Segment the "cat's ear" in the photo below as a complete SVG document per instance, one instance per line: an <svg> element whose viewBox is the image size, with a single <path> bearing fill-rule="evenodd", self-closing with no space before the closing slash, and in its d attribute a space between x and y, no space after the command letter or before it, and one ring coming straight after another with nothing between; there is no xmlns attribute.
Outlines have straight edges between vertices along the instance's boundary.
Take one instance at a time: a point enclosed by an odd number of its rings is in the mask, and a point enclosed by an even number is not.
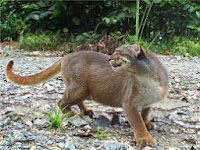
<svg viewBox="0 0 200 150"><path fill-rule="evenodd" d="M135 50L136 54L136 58L140 60L145 58L146 57L144 51L143 47L137 42L136 45Z"/></svg>

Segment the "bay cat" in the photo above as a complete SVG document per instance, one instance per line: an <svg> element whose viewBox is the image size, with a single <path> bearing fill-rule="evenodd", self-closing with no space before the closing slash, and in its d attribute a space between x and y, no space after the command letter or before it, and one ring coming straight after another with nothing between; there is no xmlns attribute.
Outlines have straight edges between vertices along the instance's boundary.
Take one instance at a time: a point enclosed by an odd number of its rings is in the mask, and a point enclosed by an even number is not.
<svg viewBox="0 0 200 150"><path fill-rule="evenodd" d="M149 119L150 105L165 98L168 90L168 74L165 68L155 54L149 50L146 50L138 44L134 45L124 45L116 48L114 53L110 56L101 53L90 51L82 51L69 54L65 56L48 68L41 72L30 76L21 76L14 73L12 69L13 65L13 61L8 62L5 71L7 79L15 83L23 85L34 85L45 82L53 77L60 72L64 83L65 83L66 87L63 97L58 104L63 113L70 111L70 106L77 104L80 108L86 114L92 115L94 113L84 104L84 100L93 100L102 104L117 107L122 107L127 119L134 131L136 142L141 146L156 145L156 141L149 133L147 129L153 128L153 124Z"/></svg>

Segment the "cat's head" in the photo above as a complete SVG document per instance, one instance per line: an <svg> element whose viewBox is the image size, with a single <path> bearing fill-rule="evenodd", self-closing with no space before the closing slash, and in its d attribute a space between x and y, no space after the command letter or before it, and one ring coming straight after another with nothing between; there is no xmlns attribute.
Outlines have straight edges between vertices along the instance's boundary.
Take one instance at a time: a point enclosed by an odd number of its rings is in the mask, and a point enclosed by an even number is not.
<svg viewBox="0 0 200 150"><path fill-rule="evenodd" d="M147 61L146 63L147 59L146 54L146 50L139 45L140 44L136 44L134 45L124 45L119 47L115 49L115 51L110 57L109 62L113 70L118 72L122 71L137 72L138 72L137 70L143 69L144 66L145 68Z"/></svg>

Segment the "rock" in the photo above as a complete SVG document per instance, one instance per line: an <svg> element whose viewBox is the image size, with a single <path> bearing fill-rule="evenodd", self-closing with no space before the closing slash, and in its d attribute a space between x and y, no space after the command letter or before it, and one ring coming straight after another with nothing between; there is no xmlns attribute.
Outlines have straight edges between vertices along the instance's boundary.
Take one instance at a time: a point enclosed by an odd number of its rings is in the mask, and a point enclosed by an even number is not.
<svg viewBox="0 0 200 150"><path fill-rule="evenodd" d="M37 147L36 146L32 146L31 145L30 150L37 150Z"/></svg>
<svg viewBox="0 0 200 150"><path fill-rule="evenodd" d="M124 143L120 143L115 141L105 141L103 142L102 143L101 150L134 150L134 148L128 144Z"/></svg>
<svg viewBox="0 0 200 150"><path fill-rule="evenodd" d="M25 145L21 146L21 149L26 150L26 149L29 150L31 146L29 145Z"/></svg>
<svg viewBox="0 0 200 150"><path fill-rule="evenodd" d="M10 117L12 121L16 122L20 117L18 114L14 113L10 113L9 116Z"/></svg>
<svg viewBox="0 0 200 150"><path fill-rule="evenodd" d="M27 135L27 140L32 141L38 141L36 142L41 141L41 136L33 135L29 135L28 137Z"/></svg>
<svg viewBox="0 0 200 150"><path fill-rule="evenodd" d="M85 125L84 128L86 130L91 130L93 128L89 125Z"/></svg>
<svg viewBox="0 0 200 150"><path fill-rule="evenodd" d="M178 83L181 81L180 78L175 77L174 81Z"/></svg>
<svg viewBox="0 0 200 150"><path fill-rule="evenodd" d="M120 124L120 119L119 115L114 114L111 121L111 125L120 125L121 123Z"/></svg>
<svg viewBox="0 0 200 150"><path fill-rule="evenodd" d="M40 110L47 111L51 110L52 107L48 104L46 104L42 105L39 109Z"/></svg>
<svg viewBox="0 0 200 150"><path fill-rule="evenodd" d="M39 126L41 126L45 124L47 122L45 120L41 119L37 119L35 120L34 121L34 125Z"/></svg>
<svg viewBox="0 0 200 150"><path fill-rule="evenodd" d="M18 89L18 86L13 86L15 85L10 86L12 85L9 85L5 86L5 91L10 91Z"/></svg>
<svg viewBox="0 0 200 150"><path fill-rule="evenodd" d="M70 118L69 122L73 125L77 127L83 126L88 124L88 122L81 118L81 117L77 115L75 116Z"/></svg>
<svg viewBox="0 0 200 150"><path fill-rule="evenodd" d="M157 150L154 148L152 148L148 146L146 147L145 147L141 150Z"/></svg>
<svg viewBox="0 0 200 150"><path fill-rule="evenodd" d="M52 140L48 140L47 143L49 145L51 145L55 143L55 141L51 139Z"/></svg>
<svg viewBox="0 0 200 150"><path fill-rule="evenodd" d="M11 124L11 118L9 117L7 118L3 121L4 126L6 126L10 124Z"/></svg>
<svg viewBox="0 0 200 150"><path fill-rule="evenodd" d="M101 115L102 116L100 116L94 120L93 125L94 128L101 127L107 127L111 125L111 121L107 118L106 117Z"/></svg>
<svg viewBox="0 0 200 150"><path fill-rule="evenodd" d="M5 114L7 114L15 111L15 108L13 107L6 107L5 112Z"/></svg>
<svg viewBox="0 0 200 150"><path fill-rule="evenodd" d="M180 132L180 131L177 127L176 129L172 128L171 130L170 128L170 132L174 134L176 134Z"/></svg>
<svg viewBox="0 0 200 150"><path fill-rule="evenodd" d="M0 121L0 128L3 128L4 126L3 122Z"/></svg>
<svg viewBox="0 0 200 150"><path fill-rule="evenodd" d="M26 125L30 127L32 127L33 124L31 120L29 120L31 119L27 117L23 117L22 119L21 117L22 122Z"/></svg>
<svg viewBox="0 0 200 150"><path fill-rule="evenodd" d="M74 144L70 141L69 140L65 140L65 147L64 145L65 149L66 150L75 150L76 149Z"/></svg>
<svg viewBox="0 0 200 150"><path fill-rule="evenodd" d="M65 143L61 142L57 144L59 145L58 146L61 148L65 148Z"/></svg>
<svg viewBox="0 0 200 150"><path fill-rule="evenodd" d="M14 137L13 138L15 142L21 142L19 143L26 141L27 141L27 139L24 134L23 132L17 132L17 131L14 133Z"/></svg>
<svg viewBox="0 0 200 150"><path fill-rule="evenodd" d="M170 147L165 150L181 150L178 148L174 147Z"/></svg>

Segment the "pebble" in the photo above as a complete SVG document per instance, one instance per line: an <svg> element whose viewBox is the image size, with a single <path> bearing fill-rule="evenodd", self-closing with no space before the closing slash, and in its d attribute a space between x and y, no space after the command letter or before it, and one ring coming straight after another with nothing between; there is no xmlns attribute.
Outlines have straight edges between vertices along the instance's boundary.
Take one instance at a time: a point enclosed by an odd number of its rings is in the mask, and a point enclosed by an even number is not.
<svg viewBox="0 0 200 150"><path fill-rule="evenodd" d="M106 141L102 142L101 150L134 150L133 147L125 143L121 143L114 141Z"/></svg>
<svg viewBox="0 0 200 150"><path fill-rule="evenodd" d="M46 121L43 119L37 119L35 120L34 121L34 125L39 126L44 125Z"/></svg>
<svg viewBox="0 0 200 150"><path fill-rule="evenodd" d="M64 146L66 150L75 150L76 149L75 146L71 141L65 140L65 146Z"/></svg>
<svg viewBox="0 0 200 150"><path fill-rule="evenodd" d="M58 146L61 148L65 148L65 144L61 142L59 144L58 142Z"/></svg>
<svg viewBox="0 0 200 150"><path fill-rule="evenodd" d="M70 118L69 122L73 125L77 127L83 126L88 124L88 122L81 118L81 117L77 115L75 116Z"/></svg>
<svg viewBox="0 0 200 150"><path fill-rule="evenodd" d="M10 113L16 110L15 109L14 107L6 107L5 111L5 115L6 114Z"/></svg>
<svg viewBox="0 0 200 150"><path fill-rule="evenodd" d="M9 116L8 118L6 118L3 122L4 126L10 125L12 120L11 119Z"/></svg>
<svg viewBox="0 0 200 150"><path fill-rule="evenodd" d="M178 148L174 147L170 147L165 150L181 150Z"/></svg>
<svg viewBox="0 0 200 150"><path fill-rule="evenodd" d="M2 128L4 126L3 122L0 121L0 127Z"/></svg>
<svg viewBox="0 0 200 150"><path fill-rule="evenodd" d="M101 127L109 127L111 124L111 120L106 117L102 115L100 116L93 121L93 126L94 128Z"/></svg>
<svg viewBox="0 0 200 150"><path fill-rule="evenodd" d="M119 115L114 114L111 121L111 125L121 125L120 120L120 119Z"/></svg>
<svg viewBox="0 0 200 150"><path fill-rule="evenodd" d="M156 150L156 149L148 146L146 147L145 147L141 150Z"/></svg>
<svg viewBox="0 0 200 150"><path fill-rule="evenodd" d="M19 120L20 116L18 114L14 113L10 113L9 116L10 117L12 121L17 122L15 121Z"/></svg>

